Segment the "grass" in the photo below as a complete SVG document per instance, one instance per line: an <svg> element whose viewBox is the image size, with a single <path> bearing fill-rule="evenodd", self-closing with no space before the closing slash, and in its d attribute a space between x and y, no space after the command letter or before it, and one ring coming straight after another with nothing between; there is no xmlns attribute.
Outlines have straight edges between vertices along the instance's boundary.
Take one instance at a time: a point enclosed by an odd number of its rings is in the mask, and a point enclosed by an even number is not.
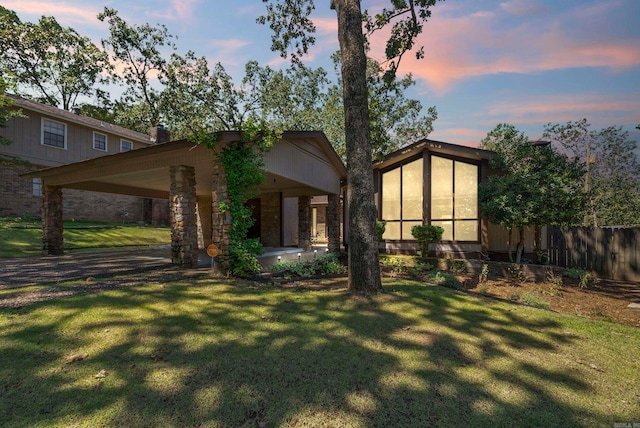
<svg viewBox="0 0 640 428"><path fill-rule="evenodd" d="M201 275L167 283L153 282L143 286L39 303L19 309L0 309L0 427L43 426L338 426L361 427L386 426L612 426L616 422L639 421L640 329L479 298L446 288L410 281L384 280L386 293L369 300L349 297L344 290L316 291L287 290Z"/></svg>
<svg viewBox="0 0 640 428"><path fill-rule="evenodd" d="M138 246L151 246L167 244L170 242L170 229L143 227L128 224L122 225L90 222L77 222L69 221L64 224L65 229L63 234L65 250L82 250L104 248L112 248ZM10 219L0 219L0 257L14 257L40 255L42 250L42 231L39 222ZM77 228L88 226L92 228Z"/></svg>

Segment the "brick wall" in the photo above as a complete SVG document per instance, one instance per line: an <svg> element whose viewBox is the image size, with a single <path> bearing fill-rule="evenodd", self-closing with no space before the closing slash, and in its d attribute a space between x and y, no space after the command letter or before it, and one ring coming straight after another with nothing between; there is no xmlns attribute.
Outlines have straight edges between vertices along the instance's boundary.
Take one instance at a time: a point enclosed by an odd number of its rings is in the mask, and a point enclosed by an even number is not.
<svg viewBox="0 0 640 428"><path fill-rule="evenodd" d="M63 201L64 219L104 221L112 221L121 222L123 210L127 210L126 222L138 222L144 220L143 211L143 198L133 196L119 195L70 189L63 189ZM40 169L40 167L16 163L18 164L0 164L0 216L42 218L42 201L40 196L33 196L33 181L19 178L19 175ZM153 225L168 225L168 200L153 200Z"/></svg>

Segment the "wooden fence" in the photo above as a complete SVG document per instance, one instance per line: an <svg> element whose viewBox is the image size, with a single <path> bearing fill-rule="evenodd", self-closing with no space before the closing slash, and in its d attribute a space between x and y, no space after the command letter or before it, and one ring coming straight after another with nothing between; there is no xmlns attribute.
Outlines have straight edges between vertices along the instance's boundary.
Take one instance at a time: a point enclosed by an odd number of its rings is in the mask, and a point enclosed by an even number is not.
<svg viewBox="0 0 640 428"><path fill-rule="evenodd" d="M564 267L581 268L596 272L602 277L620 280L640 282L640 227L631 228L615 227L596 228L590 227L578 227L576 228L555 228L550 232L549 247L549 257L552 264Z"/></svg>

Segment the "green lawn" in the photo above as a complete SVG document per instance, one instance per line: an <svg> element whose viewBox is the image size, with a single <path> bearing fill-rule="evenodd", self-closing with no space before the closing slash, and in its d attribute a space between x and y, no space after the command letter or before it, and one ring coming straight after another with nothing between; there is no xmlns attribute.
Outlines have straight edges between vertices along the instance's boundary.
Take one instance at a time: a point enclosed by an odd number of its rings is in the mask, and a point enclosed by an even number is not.
<svg viewBox="0 0 640 428"><path fill-rule="evenodd" d="M64 250L82 250L100 248L112 248L138 246L156 246L170 243L170 229L164 228L140 227L136 225L116 225L81 222L71 222L65 222L64 239ZM42 250L42 232L39 222L12 221L8 219L0 219L0 257L13 257L39 255Z"/></svg>
<svg viewBox="0 0 640 428"><path fill-rule="evenodd" d="M474 297L454 290L407 281L385 280L386 293L370 300L350 298L344 290L295 291L200 276L167 283L153 282L143 286L39 303L19 309L0 310L0 426L228 426L347 426L352 427L481 426L612 426L616 422L640 422L640 329Z"/></svg>

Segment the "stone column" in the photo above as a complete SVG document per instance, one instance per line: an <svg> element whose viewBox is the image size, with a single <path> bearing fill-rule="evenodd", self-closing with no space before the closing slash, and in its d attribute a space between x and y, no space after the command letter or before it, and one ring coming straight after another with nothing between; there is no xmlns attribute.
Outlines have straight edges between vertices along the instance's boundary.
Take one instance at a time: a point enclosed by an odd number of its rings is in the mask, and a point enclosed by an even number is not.
<svg viewBox="0 0 640 428"><path fill-rule="evenodd" d="M281 192L268 192L260 195L260 202L261 206L260 213L260 233L261 243L266 247L281 247L281 240L282 213L281 202Z"/></svg>
<svg viewBox="0 0 640 428"><path fill-rule="evenodd" d="M328 201L326 222L328 241L328 248L330 252L338 252L340 249L340 196L336 194L330 194L328 197Z"/></svg>
<svg viewBox="0 0 640 428"><path fill-rule="evenodd" d="M195 167L180 165L170 167L170 177L171 181L170 196L171 236L172 241L171 245L172 259L173 263L186 268L197 266L197 237L196 214Z"/></svg>
<svg viewBox="0 0 640 428"><path fill-rule="evenodd" d="M223 203L229 206L229 200L227 182L223 165L218 161L214 161L212 179L212 198L211 213L212 219L212 235L211 240L218 248L219 252L215 260L223 271L228 271L230 267L229 260L229 235L231 228L232 220L229 212L220 210L220 204Z"/></svg>
<svg viewBox="0 0 640 428"><path fill-rule="evenodd" d="M63 248L63 211L62 188L58 186L52 186L44 185L42 189L42 215L43 217L42 226L43 255L62 255L64 251Z"/></svg>
<svg viewBox="0 0 640 428"><path fill-rule="evenodd" d="M311 249L311 232L312 228L311 201L311 196L298 196L298 246L305 250Z"/></svg>

